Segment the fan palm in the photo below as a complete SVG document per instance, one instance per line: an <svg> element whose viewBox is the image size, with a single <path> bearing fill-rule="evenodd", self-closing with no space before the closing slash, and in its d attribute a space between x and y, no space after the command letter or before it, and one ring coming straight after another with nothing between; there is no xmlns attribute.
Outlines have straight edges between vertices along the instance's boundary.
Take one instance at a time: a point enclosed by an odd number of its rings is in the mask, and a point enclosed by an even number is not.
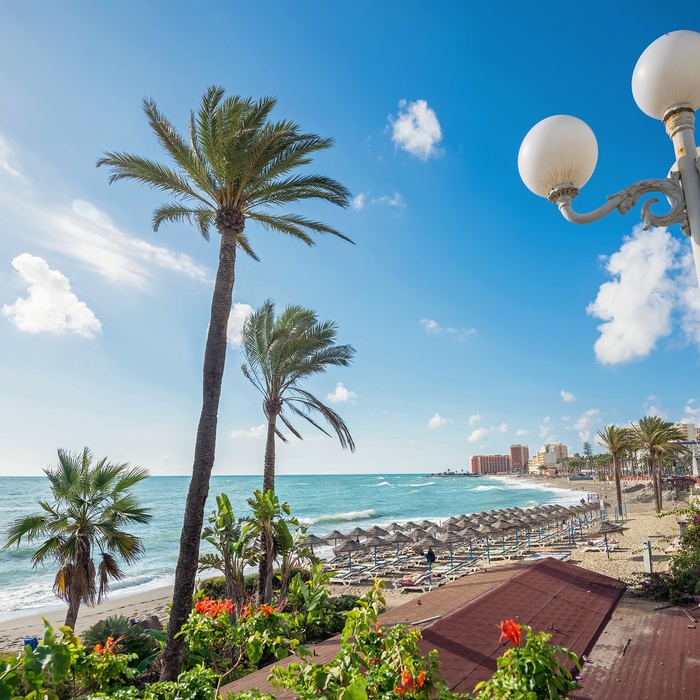
<svg viewBox="0 0 700 700"><path fill-rule="evenodd" d="M124 527L148 522L152 517L129 490L147 477L149 472L141 468L130 468L128 464L115 464L103 459L93 466L91 453L86 447L81 454L58 449L58 465L44 470L50 482L53 501L38 501L43 512L14 520L8 530L5 548L20 544L23 539L29 543L44 540L31 558L34 566L53 560L59 568L54 581L54 593L69 604L64 624L74 629L81 604L94 605L108 593L110 581L124 578L118 559L129 565L145 554L141 539L125 531ZM92 557L99 553L99 561L96 567Z"/></svg>
<svg viewBox="0 0 700 700"><path fill-rule="evenodd" d="M303 419L326 434L330 435L311 415L318 414L325 420L337 436L342 447L354 451L355 445L349 430L340 415L309 392L301 388L300 384L313 375L325 372L328 366L349 366L355 352L350 345L334 345L337 332L336 325L329 321L320 322L315 312L296 305L289 306L276 318L274 301L268 300L245 320L242 333L242 348L247 364L242 365L243 373L263 396L263 410L268 423L264 459L263 493L275 489L276 437L287 443L287 438L279 429L277 423L278 418L295 437L302 439L301 435L291 423L285 411ZM260 565L260 597L267 598L266 578L271 570L270 551L264 550Z"/></svg>
<svg viewBox="0 0 700 700"><path fill-rule="evenodd" d="M621 463L623 454L631 448L634 440L632 430L614 425L609 425L602 431L598 431L597 435L601 440L597 443L606 448L612 458L616 490L618 513L622 514L621 471Z"/></svg>
<svg viewBox="0 0 700 700"><path fill-rule="evenodd" d="M172 162L172 166L123 152L108 152L96 164L110 167L110 183L120 180L135 180L162 192L172 198L154 211L152 221L155 231L165 222L191 222L207 240L213 227L219 232L221 239L203 366L203 398L195 445L192 477L188 493L175 578L174 593L161 679L175 680L181 668L185 640L178 634L191 610L205 506L215 454L217 418L226 351L227 325L230 314L237 248L258 260L244 231L247 220L253 220L264 229L277 231L312 245L312 235L327 233L349 240L332 227L294 213L276 213L275 208L304 200L319 199L346 208L351 198L347 189L331 178L313 174L293 174L298 168L311 164L313 154L332 147L332 139L302 133L298 125L289 121L268 121L276 100L267 97L256 101L236 96L225 98L222 87L210 87L205 93L198 111L190 115L189 140L180 135L151 99L145 99L142 105L152 131Z"/></svg>
<svg viewBox="0 0 700 700"><path fill-rule="evenodd" d="M678 454L685 452L685 447L678 442L685 439L685 433L671 423L663 420L657 416L647 416L640 419L638 424L632 426L635 441L638 448L646 450L649 454L651 469L656 511L661 513L662 507L662 468L661 463L663 455Z"/></svg>

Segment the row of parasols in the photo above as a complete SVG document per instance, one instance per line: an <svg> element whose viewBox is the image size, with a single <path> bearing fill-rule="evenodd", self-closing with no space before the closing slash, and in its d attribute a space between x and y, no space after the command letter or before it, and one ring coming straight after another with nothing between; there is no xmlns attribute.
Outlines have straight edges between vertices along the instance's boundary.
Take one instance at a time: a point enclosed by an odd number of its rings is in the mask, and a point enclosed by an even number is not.
<svg viewBox="0 0 700 700"><path fill-rule="evenodd" d="M519 546L519 536L525 535L529 546L533 532L538 540L551 535L552 528L559 533L565 529L572 542L577 529L582 539L584 526L587 530L596 518L600 519L599 505L593 502L573 506L551 505L525 509L515 507L447 518L440 525L433 521L399 523L395 522L384 527L374 526L366 530L359 527L345 533L335 530L321 537L311 534L307 535L306 544L311 546L332 545L336 557L348 556L351 568L353 552L374 550L374 561L376 566L378 549L396 546L396 557L401 547L409 545L417 550L449 548L451 566L453 563L453 549L455 545L469 545L469 554L472 559L472 540L485 540L486 556L490 559L489 542L493 537L500 537L504 552L506 539L511 539L515 547ZM598 526L611 527L607 523Z"/></svg>

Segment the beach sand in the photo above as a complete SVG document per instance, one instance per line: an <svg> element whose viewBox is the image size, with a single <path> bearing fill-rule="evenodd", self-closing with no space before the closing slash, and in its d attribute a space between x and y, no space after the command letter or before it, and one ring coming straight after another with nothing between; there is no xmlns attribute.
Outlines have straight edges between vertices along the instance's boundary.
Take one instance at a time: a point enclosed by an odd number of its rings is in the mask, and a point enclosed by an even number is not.
<svg viewBox="0 0 700 700"><path fill-rule="evenodd" d="M582 548L573 547L570 562L632 584L643 571L642 538L651 538L654 570L662 571L666 568L665 553L674 543L678 535L677 516L671 515L661 518L656 517L650 489L648 495L637 502L628 504L628 518L625 523L626 531L611 535L620 542L607 558L605 552L584 552ZM113 615L122 615L128 618L146 619L155 615L163 623L167 618L167 607L172 599L172 588L159 588L136 594L111 598L94 607L81 606L77 624L78 636L99 621ZM43 636L42 614L33 614L0 622L0 651L19 651L22 647L22 637ZM547 483L582 492L582 496L588 493L600 493L606 502L613 502L615 498L614 484L604 484L589 482L568 482L564 479L548 479ZM388 609L420 595L420 593L405 593L397 589L386 589L385 594ZM366 586L336 586L331 588L331 595L353 594L362 596L367 590ZM42 613L54 628L63 624L65 617L65 607ZM673 506L664 500L664 508L669 511ZM560 544L557 549L565 548Z"/></svg>

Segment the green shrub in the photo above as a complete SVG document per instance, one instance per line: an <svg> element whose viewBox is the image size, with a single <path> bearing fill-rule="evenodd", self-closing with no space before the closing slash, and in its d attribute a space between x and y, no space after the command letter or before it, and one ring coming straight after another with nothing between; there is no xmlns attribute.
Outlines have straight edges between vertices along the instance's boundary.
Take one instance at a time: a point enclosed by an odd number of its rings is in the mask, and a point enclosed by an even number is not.
<svg viewBox="0 0 700 700"><path fill-rule="evenodd" d="M93 625L83 636L83 641L88 648L93 648L98 644L104 646L110 637L117 641L114 646L115 653L131 655L136 655L133 665L137 665L144 659L150 656L156 650L156 644L153 638L145 634L141 626L131 624L125 616L111 616Z"/></svg>
<svg viewBox="0 0 700 700"><path fill-rule="evenodd" d="M202 596L214 599L224 599L227 597L226 592L226 584L224 576L216 576L202 580L197 592L201 592Z"/></svg>

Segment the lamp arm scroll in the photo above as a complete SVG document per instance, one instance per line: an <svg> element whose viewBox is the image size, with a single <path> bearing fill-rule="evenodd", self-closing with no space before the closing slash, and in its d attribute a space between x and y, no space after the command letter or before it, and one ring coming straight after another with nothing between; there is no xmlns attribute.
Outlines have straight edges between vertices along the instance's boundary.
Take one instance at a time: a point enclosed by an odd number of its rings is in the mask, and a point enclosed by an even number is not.
<svg viewBox="0 0 700 700"><path fill-rule="evenodd" d="M651 179L638 182L613 195L609 195L607 203L588 213L580 214L574 211L570 203L578 193L578 189L568 184L555 187L550 194L549 200L556 203L563 216L572 223L585 224L594 222L616 209L623 215L633 208L642 196L650 193L657 192L665 195L671 206L670 211L663 215L654 214L651 210L651 205L658 202L659 198L649 198L642 206L641 216L645 230L651 227L666 227L679 222L686 237L690 235L684 195L677 172L673 172L666 180Z"/></svg>

